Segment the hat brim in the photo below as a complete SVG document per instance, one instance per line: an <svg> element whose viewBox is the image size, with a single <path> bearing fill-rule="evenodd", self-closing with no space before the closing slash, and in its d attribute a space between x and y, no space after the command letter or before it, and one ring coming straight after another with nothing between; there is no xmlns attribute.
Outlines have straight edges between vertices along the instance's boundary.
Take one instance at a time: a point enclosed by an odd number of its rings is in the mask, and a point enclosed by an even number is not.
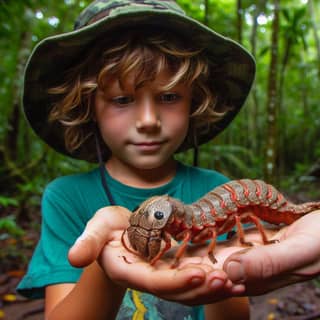
<svg viewBox="0 0 320 320"><path fill-rule="evenodd" d="M90 140L71 154L65 147L63 129L59 123L48 123L48 116L54 102L54 97L48 94L48 90L60 82L63 76L63 72L73 65L76 57L82 54L94 40L117 29L126 27L130 29L146 25L168 29L186 36L190 43L206 43L206 53L211 64L217 66L219 71L217 87L219 92L231 107L220 120L199 130L197 141L199 145L207 142L227 127L242 107L250 91L255 75L255 62L251 54L236 42L217 33L195 20L185 15L169 11L143 8L136 10L123 12L113 16L107 16L83 28L70 32L46 38L35 47L28 61L25 69L22 102L26 118L37 135L58 152L74 158L93 162L97 161L96 155L92 153L92 146L85 145L94 143ZM182 145L180 151L193 147L192 143Z"/></svg>

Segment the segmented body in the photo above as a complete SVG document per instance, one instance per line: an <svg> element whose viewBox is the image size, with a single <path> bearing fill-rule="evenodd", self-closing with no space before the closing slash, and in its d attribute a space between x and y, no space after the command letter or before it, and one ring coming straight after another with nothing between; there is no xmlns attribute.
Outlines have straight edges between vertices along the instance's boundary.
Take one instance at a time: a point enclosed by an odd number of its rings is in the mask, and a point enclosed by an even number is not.
<svg viewBox="0 0 320 320"><path fill-rule="evenodd" d="M213 253L217 236L231 230L236 225L240 242L247 245L252 244L245 241L241 223L251 222L256 225L265 244L275 241L269 241L260 220L274 224L290 224L302 216L312 211L320 208L320 202L311 202L300 204L295 204L286 199L282 194L271 185L259 180L242 179L228 182L214 189L203 197L189 206L169 196L156 196L145 201L130 217L130 226L127 230L129 241L133 249L137 251L140 255L147 258L153 264L171 247L171 237L177 240L182 240L180 247L176 253L174 266L178 264L179 258L183 255L188 242L199 243L207 240L211 240L208 246L208 254L212 261L216 261Z"/></svg>

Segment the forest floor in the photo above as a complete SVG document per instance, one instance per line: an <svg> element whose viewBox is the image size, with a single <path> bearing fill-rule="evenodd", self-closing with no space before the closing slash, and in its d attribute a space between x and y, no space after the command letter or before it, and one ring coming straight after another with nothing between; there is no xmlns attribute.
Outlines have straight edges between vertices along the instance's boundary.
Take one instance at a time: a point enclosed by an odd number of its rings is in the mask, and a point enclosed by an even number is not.
<svg viewBox="0 0 320 320"><path fill-rule="evenodd" d="M0 320L37 320L44 319L43 311L44 307L44 300L28 300L17 294L15 289L17 284L25 272L27 263L31 256L39 235L40 214L34 211L29 222L25 224L18 224L26 231L22 237L4 237L0 230L0 245L1 249L0 258ZM251 320L303 320L320 319L320 278L314 280L289 286L264 295L250 298L251 312ZM0 219L9 214L3 211L0 206ZM306 201L305 195L299 195L298 202Z"/></svg>

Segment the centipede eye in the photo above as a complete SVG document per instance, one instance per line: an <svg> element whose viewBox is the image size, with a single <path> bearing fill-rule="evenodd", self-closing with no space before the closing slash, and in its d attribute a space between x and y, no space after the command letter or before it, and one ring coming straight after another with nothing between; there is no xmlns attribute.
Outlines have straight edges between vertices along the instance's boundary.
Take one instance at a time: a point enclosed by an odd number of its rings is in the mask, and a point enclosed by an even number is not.
<svg viewBox="0 0 320 320"><path fill-rule="evenodd" d="M158 220L160 220L164 218L164 213L160 211L155 211L154 213L154 217Z"/></svg>

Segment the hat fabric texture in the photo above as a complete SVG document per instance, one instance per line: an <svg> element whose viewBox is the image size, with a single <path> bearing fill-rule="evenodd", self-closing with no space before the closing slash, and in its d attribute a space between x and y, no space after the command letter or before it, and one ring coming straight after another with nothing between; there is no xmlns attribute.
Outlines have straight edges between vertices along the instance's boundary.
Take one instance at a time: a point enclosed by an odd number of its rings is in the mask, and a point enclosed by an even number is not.
<svg viewBox="0 0 320 320"><path fill-rule="evenodd" d="M239 44L219 34L197 21L187 16L174 0L98 0L93 2L81 13L76 22L74 31L49 37L39 42L30 56L25 69L22 102L26 118L37 135L56 151L74 158L94 162L98 161L94 147L94 139L88 139L78 149L71 153L65 148L63 129L61 124L57 122L49 122L48 117L54 103L57 98L52 95L48 94L48 90L63 81L63 75L75 62L95 40L103 35L114 31L120 28L127 28L131 30L142 26L163 28L184 36L192 43L205 43L205 53L210 63L218 73L212 81L217 81L216 89L230 107L223 117L215 123L210 123L196 132L196 143L199 145L209 141L224 129L233 119L240 110L250 91L255 76L255 62L252 56ZM187 142L177 151L182 151L195 146L195 142Z"/></svg>

